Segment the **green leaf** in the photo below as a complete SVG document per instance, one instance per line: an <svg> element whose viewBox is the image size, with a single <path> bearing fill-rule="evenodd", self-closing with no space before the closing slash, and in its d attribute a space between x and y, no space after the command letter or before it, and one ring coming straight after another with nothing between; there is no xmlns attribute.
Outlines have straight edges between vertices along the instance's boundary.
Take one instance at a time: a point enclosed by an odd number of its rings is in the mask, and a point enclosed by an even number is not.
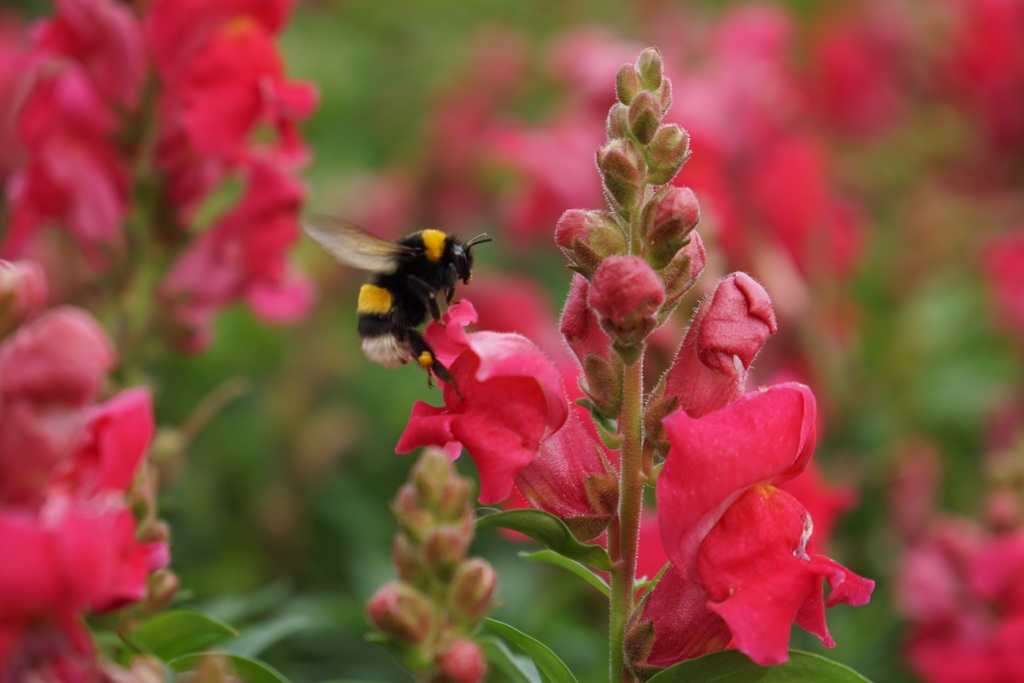
<svg viewBox="0 0 1024 683"><path fill-rule="evenodd" d="M790 660L782 664L766 667L759 666L737 650L717 652L674 665L652 677L647 683L691 683L697 680L706 683L818 683L825 681L832 683L870 683L868 680L848 667L815 654L793 650L789 652Z"/></svg>
<svg viewBox="0 0 1024 683"><path fill-rule="evenodd" d="M543 683L578 683L574 675L555 653L542 643L509 625L486 617L483 622L491 629L521 649L533 661L537 668Z"/></svg>
<svg viewBox="0 0 1024 683"><path fill-rule="evenodd" d="M487 660L493 665L495 669L499 670L513 683L543 683L532 661L521 655L514 655L502 641L493 637L481 637L476 641L483 649Z"/></svg>
<svg viewBox="0 0 1024 683"><path fill-rule="evenodd" d="M152 654L164 662L192 653L203 651L238 635L237 631L222 622L195 610L182 609L167 612L157 615L139 624L127 637L129 643Z"/></svg>
<svg viewBox="0 0 1024 683"><path fill-rule="evenodd" d="M243 655L224 653L216 653L228 660L238 678L248 683L291 683L287 678L270 666L258 660ZM196 653L177 658L168 663L171 668L177 672L189 671L210 653Z"/></svg>
<svg viewBox="0 0 1024 683"><path fill-rule="evenodd" d="M604 548L598 545L584 544L577 540L562 520L547 512L533 509L515 509L486 515L478 518L476 522L477 528L500 527L520 532L541 543L553 551L585 565L605 570L611 570L611 562Z"/></svg>
<svg viewBox="0 0 1024 683"><path fill-rule="evenodd" d="M532 553L520 552L519 557L532 561L549 563L564 568L580 577L600 592L607 598L610 594L610 588L601 577L595 574L582 564L551 550L541 550Z"/></svg>

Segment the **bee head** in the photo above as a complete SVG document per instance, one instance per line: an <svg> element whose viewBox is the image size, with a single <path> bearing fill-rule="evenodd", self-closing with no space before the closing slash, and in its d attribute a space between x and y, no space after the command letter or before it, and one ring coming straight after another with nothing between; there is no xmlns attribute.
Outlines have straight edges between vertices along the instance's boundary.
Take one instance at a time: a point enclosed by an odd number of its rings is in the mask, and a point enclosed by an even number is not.
<svg viewBox="0 0 1024 683"><path fill-rule="evenodd" d="M469 284L472 273L473 261L472 248L479 244L492 241L485 233L474 238L463 246L457 242L453 246L453 256L457 274L464 284Z"/></svg>

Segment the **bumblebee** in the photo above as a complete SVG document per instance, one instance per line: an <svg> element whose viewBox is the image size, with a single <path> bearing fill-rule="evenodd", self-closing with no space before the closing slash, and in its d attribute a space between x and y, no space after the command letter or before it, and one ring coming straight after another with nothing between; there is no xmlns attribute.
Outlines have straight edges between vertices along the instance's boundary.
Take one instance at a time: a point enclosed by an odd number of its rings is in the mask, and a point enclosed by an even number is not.
<svg viewBox="0 0 1024 683"><path fill-rule="evenodd" d="M433 350L417 329L429 317L440 322L441 314L438 298L443 297L447 306L453 302L457 282L470 283L473 263L472 247L490 240L485 234L464 243L459 237L434 229L424 229L392 242L371 235L351 223L329 216L313 216L304 221L304 230L328 252L345 265L373 273L369 282L360 287L357 304L358 328L364 353L370 360L387 367L403 365L413 360L446 383L453 383L450 373L436 358Z"/></svg>

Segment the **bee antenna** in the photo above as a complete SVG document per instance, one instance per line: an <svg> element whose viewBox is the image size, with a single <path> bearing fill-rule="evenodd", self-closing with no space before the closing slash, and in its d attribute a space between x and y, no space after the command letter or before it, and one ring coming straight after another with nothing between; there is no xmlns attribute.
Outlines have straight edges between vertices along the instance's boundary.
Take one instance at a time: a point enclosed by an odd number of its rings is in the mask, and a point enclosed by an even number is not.
<svg viewBox="0 0 1024 683"><path fill-rule="evenodd" d="M466 249L467 251L476 245L484 243L493 241L485 232L472 239L466 244Z"/></svg>

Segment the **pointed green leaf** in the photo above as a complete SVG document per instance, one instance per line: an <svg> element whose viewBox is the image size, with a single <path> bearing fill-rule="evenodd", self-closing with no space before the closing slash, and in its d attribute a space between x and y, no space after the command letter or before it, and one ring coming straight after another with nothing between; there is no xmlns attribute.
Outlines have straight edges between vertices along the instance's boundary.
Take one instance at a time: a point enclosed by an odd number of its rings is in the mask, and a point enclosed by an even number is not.
<svg viewBox="0 0 1024 683"><path fill-rule="evenodd" d="M697 681L708 683L818 683L825 681L832 683L869 683L868 680L848 667L815 654L793 650L789 652L790 660L782 664L766 667L759 666L737 650L729 650L714 653L680 663L668 668L649 679L648 683L690 683Z"/></svg>
<svg viewBox="0 0 1024 683"><path fill-rule="evenodd" d="M607 598L610 594L610 588L601 577L595 574L582 564L550 550L542 550L530 553L520 552L519 557L532 561L549 563L564 568L580 577L600 592Z"/></svg>
<svg viewBox="0 0 1024 683"><path fill-rule="evenodd" d="M491 629L521 649L533 662L536 666L543 683L578 683L574 675L555 653L542 643L509 625L486 617L483 622Z"/></svg>
<svg viewBox="0 0 1024 683"><path fill-rule="evenodd" d="M220 621L198 611L187 609L181 609L159 614L140 623L127 638L129 643L155 656L165 662L184 655L203 651L238 635L237 631Z"/></svg>
<svg viewBox="0 0 1024 683"><path fill-rule="evenodd" d="M491 663L495 669L500 670L511 683L543 683L532 661L521 655L514 655L500 639L492 637L479 638L476 642L483 648L487 661Z"/></svg>
<svg viewBox="0 0 1024 683"><path fill-rule="evenodd" d="M248 683L291 683L287 678L270 666L258 660L243 655L224 653L217 653L227 659L238 678ZM205 657L211 653L196 653L177 658L169 662L169 666L176 672L188 671L194 667Z"/></svg>
<svg viewBox="0 0 1024 683"><path fill-rule="evenodd" d="M541 543L553 551L585 565L605 570L611 570L611 562L604 548L598 545L580 543L574 536L562 520L547 512L533 509L515 509L479 517L476 522L477 528L496 527L505 528L520 532Z"/></svg>

